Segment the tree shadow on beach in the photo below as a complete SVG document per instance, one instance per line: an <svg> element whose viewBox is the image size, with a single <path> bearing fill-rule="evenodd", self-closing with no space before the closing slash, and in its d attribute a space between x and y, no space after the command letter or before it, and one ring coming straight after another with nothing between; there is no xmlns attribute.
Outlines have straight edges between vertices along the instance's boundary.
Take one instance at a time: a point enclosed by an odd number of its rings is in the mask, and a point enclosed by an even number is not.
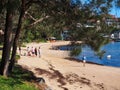
<svg viewBox="0 0 120 90"><path fill-rule="evenodd" d="M26 81L31 81L36 79L36 76L35 78L34 73L25 68L21 67L23 66L17 65L16 65L11 75L12 78L18 79Z"/></svg>
<svg viewBox="0 0 120 90"><path fill-rule="evenodd" d="M27 66L21 67L23 66L17 65L16 65L14 70L13 71L12 75L11 76L12 78L22 81L26 81L31 83L35 83L33 84L38 88L40 89L38 90L45 90L45 88L50 88L46 85L46 84L43 77L36 77L33 72L29 70ZM43 73L44 73L44 72L43 71ZM48 89L48 90L49 90L50 89Z"/></svg>
<svg viewBox="0 0 120 90"><path fill-rule="evenodd" d="M72 85L76 83L79 83L81 89L82 87L83 89L84 85L85 85L91 88L91 90L95 90L96 87L96 90L106 90L104 84L102 83L96 83L92 81L85 77L81 77L78 75L74 73L71 73L66 75L66 80L70 83L68 84Z"/></svg>
<svg viewBox="0 0 120 90"><path fill-rule="evenodd" d="M58 86L64 89L65 90L69 90L66 88L62 86L66 85L65 78L62 73L59 72L59 71L52 68L49 69L53 72L51 72L43 69L37 68L35 68L35 70L38 74L42 75L46 75L47 76L51 79L56 79L59 84L61 84Z"/></svg>
<svg viewBox="0 0 120 90"><path fill-rule="evenodd" d="M36 73L40 75L44 75L50 78L50 79L54 79L58 81L57 82L60 84L58 86L64 90L68 90L69 89L63 86L67 84L67 83L71 84L71 85L76 83L80 83L81 86L81 84L86 85L92 88L93 83L95 87L100 88L104 90L104 85L102 84L98 84L94 83L88 79L84 77L80 77L80 76L74 73L66 74L64 77L63 74L58 70L53 69L55 68L50 68L49 67L50 71L48 71L44 69L39 68L35 68ZM18 81L13 83L12 85L15 85L16 83L18 84L22 84L21 80L27 81L30 82L36 82L36 84L40 89L41 87L44 88L40 90L44 90L45 86L46 87L48 88L49 87L45 84L41 83L43 84L38 84L42 81L38 81L37 83L37 80L44 80L44 83L45 83L45 79L42 77L35 77L33 72L29 71L28 68L29 67L24 67L24 68L18 65L15 67L15 69L12 75L10 76L16 80L18 80ZM81 87L82 89L82 86Z"/></svg>

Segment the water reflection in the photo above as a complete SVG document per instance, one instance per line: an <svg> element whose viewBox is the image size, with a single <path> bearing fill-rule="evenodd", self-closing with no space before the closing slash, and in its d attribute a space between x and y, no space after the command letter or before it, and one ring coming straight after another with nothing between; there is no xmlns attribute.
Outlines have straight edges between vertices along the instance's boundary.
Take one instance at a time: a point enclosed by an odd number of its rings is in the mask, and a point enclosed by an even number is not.
<svg viewBox="0 0 120 90"><path fill-rule="evenodd" d="M86 45L83 45L82 47L82 51L79 55L74 58L81 60L82 60L83 56L86 56L86 61L93 62L95 63L104 65L109 66L120 67L120 42L109 42L111 43L104 45L106 46L101 47L100 50L101 50L103 54L102 53L101 58L98 54L97 56L96 54L91 48ZM66 46L62 47L59 49L65 50L67 49L66 48L68 49L66 50L71 50L69 49L72 47L64 47Z"/></svg>
<svg viewBox="0 0 120 90"><path fill-rule="evenodd" d="M102 58L99 58L99 56L97 56L91 48L87 46L82 47L82 53L78 56L75 58L80 59L81 59L84 54L87 58L87 62L88 61L96 63L105 65L110 66L120 67L120 42L112 42L102 47L101 48L102 51L106 51L105 52Z"/></svg>

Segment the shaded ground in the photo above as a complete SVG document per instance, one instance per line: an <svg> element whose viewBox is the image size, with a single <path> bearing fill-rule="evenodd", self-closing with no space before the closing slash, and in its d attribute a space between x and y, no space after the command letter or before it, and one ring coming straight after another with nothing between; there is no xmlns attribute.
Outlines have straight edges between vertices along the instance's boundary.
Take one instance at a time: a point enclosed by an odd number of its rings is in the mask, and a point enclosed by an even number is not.
<svg viewBox="0 0 120 90"><path fill-rule="evenodd" d="M46 83L41 81L45 79L38 77L34 76L34 74L31 70L30 72L27 66L23 67L19 66L21 65L16 65L15 69L12 74L11 77L15 79L19 80L20 83L21 80L26 81L27 81L34 84L35 86L41 90L46 90L44 89L49 87L45 84ZM18 83L18 82L17 81L17 83Z"/></svg>

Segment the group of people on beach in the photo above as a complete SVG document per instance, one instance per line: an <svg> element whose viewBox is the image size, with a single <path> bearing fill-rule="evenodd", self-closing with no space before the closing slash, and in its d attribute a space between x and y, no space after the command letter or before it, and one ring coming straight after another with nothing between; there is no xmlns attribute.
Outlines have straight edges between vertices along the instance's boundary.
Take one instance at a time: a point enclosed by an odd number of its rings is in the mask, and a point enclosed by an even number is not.
<svg viewBox="0 0 120 90"><path fill-rule="evenodd" d="M39 56L40 58L41 54L41 50L39 46L39 48L35 47L27 47L27 56Z"/></svg>

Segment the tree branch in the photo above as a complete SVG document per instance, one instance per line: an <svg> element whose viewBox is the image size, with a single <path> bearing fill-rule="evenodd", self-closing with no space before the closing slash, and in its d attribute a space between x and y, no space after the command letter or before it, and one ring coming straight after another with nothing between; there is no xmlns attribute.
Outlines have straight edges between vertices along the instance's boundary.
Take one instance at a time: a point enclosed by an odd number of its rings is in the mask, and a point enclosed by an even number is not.
<svg viewBox="0 0 120 90"><path fill-rule="evenodd" d="M45 19L49 18L51 16L48 16L41 18L37 20L31 24L29 25L32 26L38 23L43 21Z"/></svg>
<svg viewBox="0 0 120 90"><path fill-rule="evenodd" d="M29 15L31 14L26 11L25 14L26 14L34 21L38 20L36 19L31 15Z"/></svg>

